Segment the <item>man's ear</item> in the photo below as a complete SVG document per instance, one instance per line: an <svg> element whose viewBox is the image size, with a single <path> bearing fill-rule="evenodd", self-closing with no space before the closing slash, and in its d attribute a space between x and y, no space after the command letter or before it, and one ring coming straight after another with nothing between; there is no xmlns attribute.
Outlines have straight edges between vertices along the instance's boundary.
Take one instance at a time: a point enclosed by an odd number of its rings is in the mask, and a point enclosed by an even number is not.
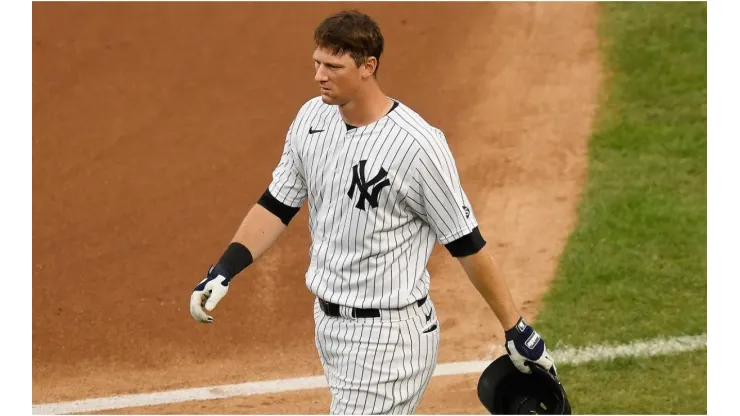
<svg viewBox="0 0 740 416"><path fill-rule="evenodd" d="M365 59L364 63L361 64L361 72L363 79L372 77L377 69L378 61L376 57L371 56Z"/></svg>

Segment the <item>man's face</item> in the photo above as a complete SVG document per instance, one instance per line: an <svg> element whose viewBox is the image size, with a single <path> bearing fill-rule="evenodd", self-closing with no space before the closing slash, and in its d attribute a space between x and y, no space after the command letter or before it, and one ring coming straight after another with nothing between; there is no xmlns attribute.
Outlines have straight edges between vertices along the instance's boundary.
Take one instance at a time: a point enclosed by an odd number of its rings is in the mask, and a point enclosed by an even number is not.
<svg viewBox="0 0 740 416"><path fill-rule="evenodd" d="M324 103L332 105L343 105L350 101L354 98L361 86L367 70L362 64L359 69L348 52L340 56L332 55L331 51L319 47L314 51L313 56L315 67L315 75L314 80L319 84L322 99Z"/></svg>

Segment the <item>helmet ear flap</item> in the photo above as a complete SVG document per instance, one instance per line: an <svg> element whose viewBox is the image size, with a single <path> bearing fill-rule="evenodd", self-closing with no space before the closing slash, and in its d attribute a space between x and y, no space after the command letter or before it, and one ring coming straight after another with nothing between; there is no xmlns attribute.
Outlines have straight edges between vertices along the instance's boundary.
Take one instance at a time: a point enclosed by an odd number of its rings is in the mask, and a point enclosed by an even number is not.
<svg viewBox="0 0 740 416"><path fill-rule="evenodd" d="M554 373L547 371L536 365L531 366L533 370L531 374L524 374L515 367L507 354L498 358L486 368L479 379L477 392L480 401L491 414L571 414L571 408L564 389Z"/></svg>

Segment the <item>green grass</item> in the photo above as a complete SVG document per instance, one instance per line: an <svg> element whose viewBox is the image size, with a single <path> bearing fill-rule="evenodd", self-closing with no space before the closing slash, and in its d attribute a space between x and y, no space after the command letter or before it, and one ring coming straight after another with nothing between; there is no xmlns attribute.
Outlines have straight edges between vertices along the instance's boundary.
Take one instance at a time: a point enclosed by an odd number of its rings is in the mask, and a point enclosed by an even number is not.
<svg viewBox="0 0 740 416"><path fill-rule="evenodd" d="M589 145L589 166L583 198L578 208L578 223L566 246L553 286L546 296L535 327L544 335L551 347L609 342L620 343L636 339L685 334L694 335L706 332L707 309L706 248L707 207L706 122L706 44L707 22L705 3L601 3L601 44L606 77L594 132Z"/></svg>
<svg viewBox="0 0 740 416"><path fill-rule="evenodd" d="M581 345L607 342L620 343L643 338L705 333L707 316L706 241L707 214L706 115L706 41L707 26L706 3L601 3L601 40L606 78L593 136L590 141L588 178L578 210L578 223L563 253L553 287L546 296L535 327L544 335L551 349L563 345ZM705 414L707 410L707 371L706 350L670 356L619 360L576 366L558 366L575 414Z"/></svg>
<svg viewBox="0 0 740 416"><path fill-rule="evenodd" d="M707 414L707 351L703 350L694 352L668 356L636 359L632 358L574 366L562 366L558 368L561 381L566 389L574 414Z"/></svg>

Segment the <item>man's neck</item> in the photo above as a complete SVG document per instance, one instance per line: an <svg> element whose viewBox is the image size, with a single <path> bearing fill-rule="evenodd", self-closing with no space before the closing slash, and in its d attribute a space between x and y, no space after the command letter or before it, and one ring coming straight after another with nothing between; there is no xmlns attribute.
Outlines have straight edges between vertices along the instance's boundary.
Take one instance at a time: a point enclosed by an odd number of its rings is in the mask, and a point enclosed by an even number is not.
<svg viewBox="0 0 740 416"><path fill-rule="evenodd" d="M357 127L365 126L374 122L385 116L392 107L393 101L390 99L377 87L368 88L364 94L360 94L353 100L339 107L340 113L345 123Z"/></svg>

